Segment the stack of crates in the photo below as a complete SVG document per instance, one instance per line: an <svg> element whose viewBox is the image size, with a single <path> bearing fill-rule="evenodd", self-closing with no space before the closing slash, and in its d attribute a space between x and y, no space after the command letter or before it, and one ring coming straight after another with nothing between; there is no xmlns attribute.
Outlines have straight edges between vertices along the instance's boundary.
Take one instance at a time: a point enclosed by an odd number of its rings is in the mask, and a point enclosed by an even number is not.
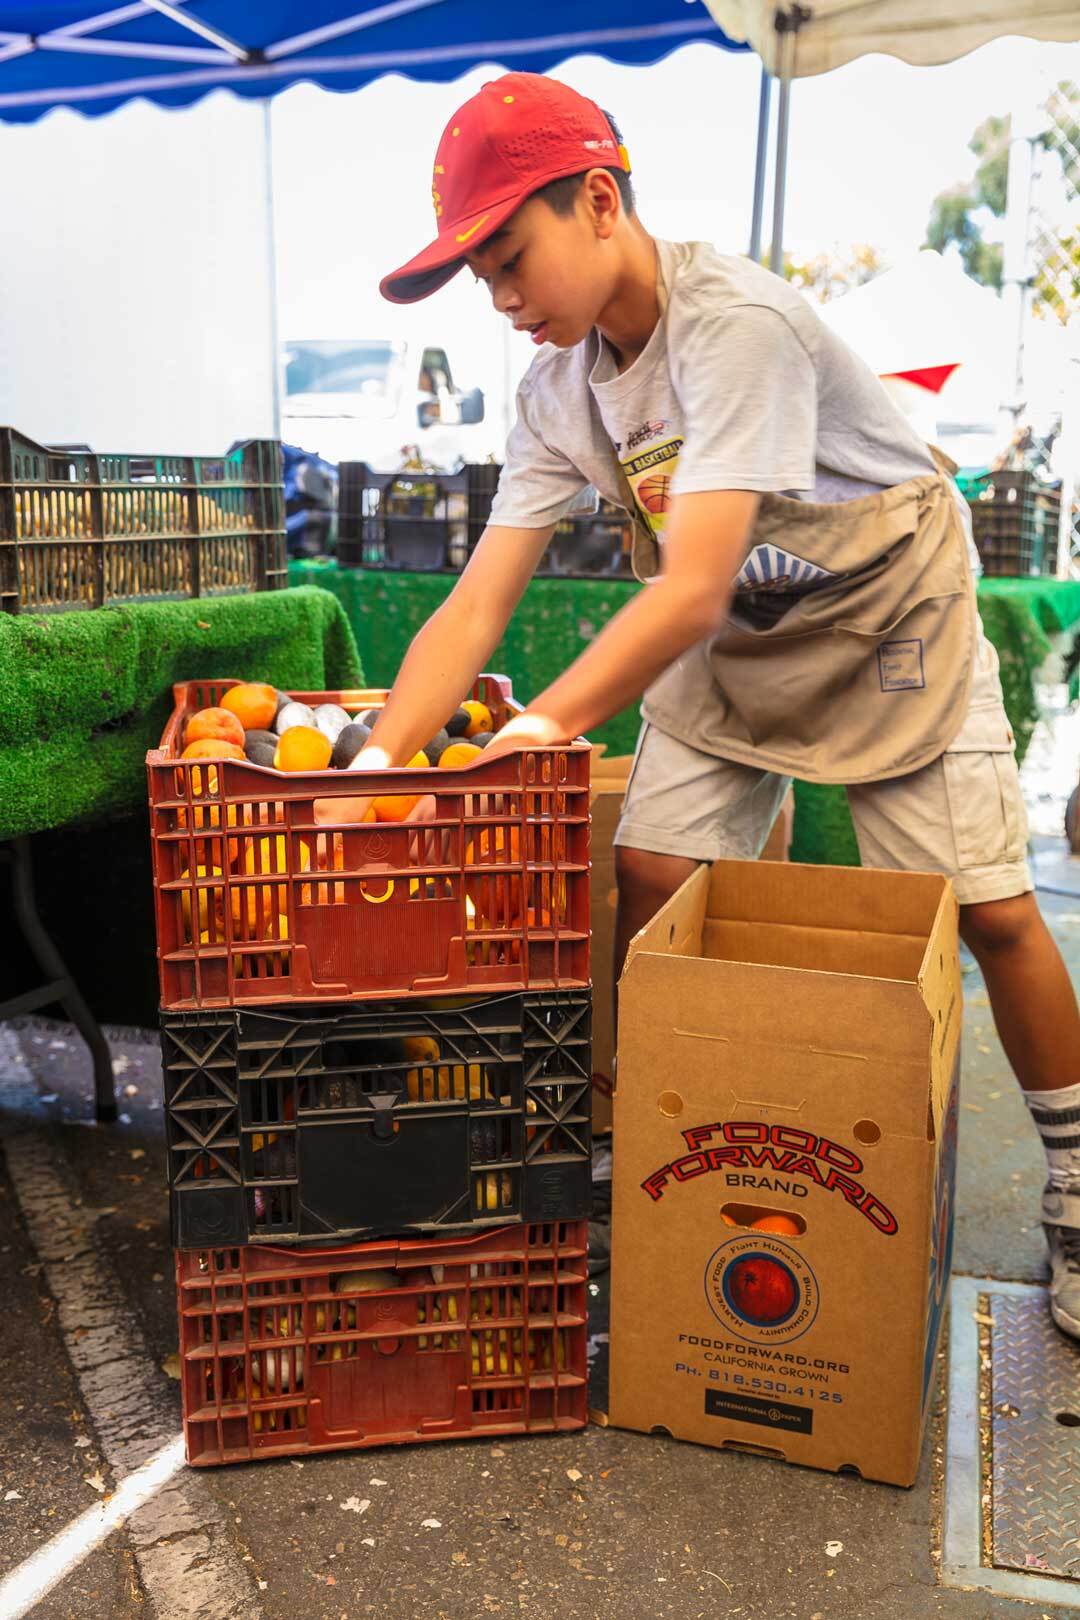
<svg viewBox="0 0 1080 1620"><path fill-rule="evenodd" d="M589 748L583 741L429 771L280 773L238 760L180 760L186 720L236 682L183 682L160 746L148 756L168 1161L187 1458L196 1464L442 1438L580 1428L586 1417L587 1221L590 1189ZM396 791L429 796L429 820L335 825L329 800ZM483 675L474 691L501 726L515 709L508 680ZM334 701L356 715L384 700L383 691L290 694L312 705Z"/></svg>

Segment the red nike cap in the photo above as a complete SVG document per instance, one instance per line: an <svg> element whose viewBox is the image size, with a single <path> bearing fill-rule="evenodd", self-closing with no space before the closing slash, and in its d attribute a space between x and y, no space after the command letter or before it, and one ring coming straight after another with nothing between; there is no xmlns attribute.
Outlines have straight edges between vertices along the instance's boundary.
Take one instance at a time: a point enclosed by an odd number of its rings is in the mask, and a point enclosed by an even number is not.
<svg viewBox="0 0 1080 1620"><path fill-rule="evenodd" d="M435 158L432 187L438 235L427 247L379 283L384 297L396 303L416 302L440 288L460 270L466 255L482 245L529 197L551 181L599 167L629 170L629 161L604 113L594 102L545 75L511 73L489 83L459 109L444 130Z"/></svg>

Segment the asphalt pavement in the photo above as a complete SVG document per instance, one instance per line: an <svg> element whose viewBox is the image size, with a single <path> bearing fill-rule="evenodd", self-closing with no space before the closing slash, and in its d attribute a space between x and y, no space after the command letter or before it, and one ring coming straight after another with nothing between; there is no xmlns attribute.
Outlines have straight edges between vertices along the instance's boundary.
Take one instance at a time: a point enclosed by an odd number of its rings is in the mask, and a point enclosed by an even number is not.
<svg viewBox="0 0 1080 1620"><path fill-rule="evenodd" d="M68 1025L39 1021L0 1027L0 1290L6 1322L0 1381L0 1618L26 1613L48 1620L107 1620L129 1615L155 1620L359 1620L477 1620L487 1614L565 1620L783 1620L952 1620L1080 1616L1080 1583L1064 1582L1052 1607L942 1586L938 1572L944 1481L944 1383L940 1381L918 1483L908 1491L592 1425L580 1434L381 1449L207 1470L186 1469L179 1456L180 1409L158 1050L153 1032L109 1030L121 1094L118 1125L92 1123L89 1055ZM999 1045L978 970L967 962L955 1272L1038 1283L1046 1272L1036 1209L1042 1179L1041 1152ZM1080 983L1080 877L1058 863L1077 896L1043 894L1043 908ZM591 1283L597 1402L602 1403L607 1277Z"/></svg>

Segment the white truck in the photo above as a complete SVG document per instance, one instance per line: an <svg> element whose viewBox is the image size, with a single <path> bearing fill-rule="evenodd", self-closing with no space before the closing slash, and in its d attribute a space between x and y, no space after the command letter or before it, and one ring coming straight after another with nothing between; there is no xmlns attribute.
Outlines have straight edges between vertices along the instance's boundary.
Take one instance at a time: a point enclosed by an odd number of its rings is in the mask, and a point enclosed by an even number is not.
<svg viewBox="0 0 1080 1620"><path fill-rule="evenodd" d="M364 461L377 472L399 469L411 447L418 449L425 465L442 470L454 470L464 462L482 462L500 449L494 424L485 426L485 397L478 387L465 392L456 387L445 347L409 339L305 339L285 342L283 356L282 439L333 462Z"/></svg>

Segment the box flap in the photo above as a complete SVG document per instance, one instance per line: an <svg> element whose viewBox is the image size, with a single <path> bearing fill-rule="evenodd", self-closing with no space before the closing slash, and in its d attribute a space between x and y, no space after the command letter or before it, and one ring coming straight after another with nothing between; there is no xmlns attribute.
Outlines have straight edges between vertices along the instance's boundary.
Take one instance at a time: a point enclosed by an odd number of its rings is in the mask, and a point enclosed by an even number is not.
<svg viewBox="0 0 1080 1620"><path fill-rule="evenodd" d="M643 929L634 936L628 947L624 976L639 951L669 953L679 958L700 957L703 927L710 880L709 867L701 866L679 888Z"/></svg>
<svg viewBox="0 0 1080 1620"><path fill-rule="evenodd" d="M933 931L948 880L940 875L793 864L786 867L754 861L718 861L712 866L708 911L710 919L837 929L874 934L894 934L928 940Z"/></svg>
<svg viewBox="0 0 1080 1620"><path fill-rule="evenodd" d="M958 906L952 884L947 882L941 897L934 926L925 948L917 979L918 988L931 1021L931 1095L928 1134L935 1138L940 1135L943 1117L947 1108L962 1028L963 996L959 961Z"/></svg>

